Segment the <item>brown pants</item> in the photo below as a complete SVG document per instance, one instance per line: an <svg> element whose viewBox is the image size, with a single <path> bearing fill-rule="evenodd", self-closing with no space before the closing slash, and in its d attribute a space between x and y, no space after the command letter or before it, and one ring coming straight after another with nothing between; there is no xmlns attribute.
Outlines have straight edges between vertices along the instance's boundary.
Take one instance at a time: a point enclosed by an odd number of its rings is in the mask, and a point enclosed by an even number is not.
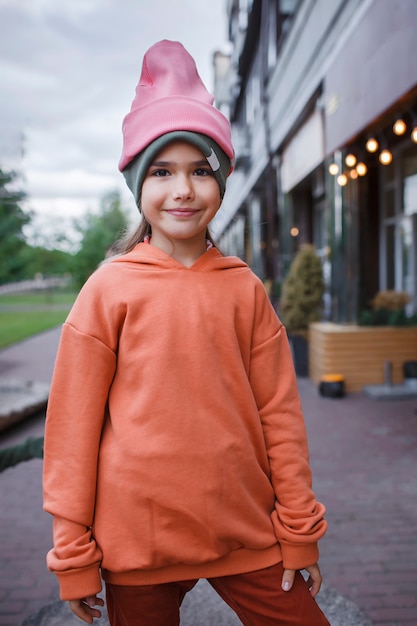
<svg viewBox="0 0 417 626"><path fill-rule="evenodd" d="M292 589L288 593L281 590L281 582L283 571L282 563L262 570L236 575L208 579L209 583L223 599L234 611L245 626L330 626L328 621L310 594L305 580L298 571ZM199 580L188 580L179 582L141 586L122 586L106 584L107 609L111 626L178 626L180 622L180 607L185 594L192 589Z"/></svg>

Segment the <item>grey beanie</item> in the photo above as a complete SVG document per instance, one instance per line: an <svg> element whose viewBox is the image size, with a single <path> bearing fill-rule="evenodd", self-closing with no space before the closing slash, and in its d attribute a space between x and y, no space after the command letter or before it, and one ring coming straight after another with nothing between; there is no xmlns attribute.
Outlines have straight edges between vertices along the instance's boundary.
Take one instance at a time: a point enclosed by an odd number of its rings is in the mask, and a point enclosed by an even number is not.
<svg viewBox="0 0 417 626"><path fill-rule="evenodd" d="M223 198L226 187L226 181L231 169L231 160L214 140L206 135L197 132L177 130L162 135L151 143L128 164L122 172L129 188L132 192L138 205L140 200L142 184L148 169L156 155L167 145L177 140L185 141L195 146L203 153L209 164L219 185L221 198Z"/></svg>

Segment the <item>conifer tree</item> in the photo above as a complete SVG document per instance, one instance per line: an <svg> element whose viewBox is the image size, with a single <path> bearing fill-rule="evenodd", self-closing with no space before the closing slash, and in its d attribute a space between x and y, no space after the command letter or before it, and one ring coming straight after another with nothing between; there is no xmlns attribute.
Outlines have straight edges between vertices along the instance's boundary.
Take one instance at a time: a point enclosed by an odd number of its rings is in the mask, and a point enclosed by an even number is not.
<svg viewBox="0 0 417 626"><path fill-rule="evenodd" d="M22 270L23 263L20 254L25 245L23 233L23 228L30 220L30 215L24 212L20 204L25 197L24 193L16 189L17 174L12 171L6 171L0 168L0 284L20 279Z"/></svg>
<svg viewBox="0 0 417 626"><path fill-rule="evenodd" d="M281 318L289 333L305 334L310 323L321 319L323 307L324 283L322 265L313 245L304 243L294 258L287 276L283 283L279 309Z"/></svg>

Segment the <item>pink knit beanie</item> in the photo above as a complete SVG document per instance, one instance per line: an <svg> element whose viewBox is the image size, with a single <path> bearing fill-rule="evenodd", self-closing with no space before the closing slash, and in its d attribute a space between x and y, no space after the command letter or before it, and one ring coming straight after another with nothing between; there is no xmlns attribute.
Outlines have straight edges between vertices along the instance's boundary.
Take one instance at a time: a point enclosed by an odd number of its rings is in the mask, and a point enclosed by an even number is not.
<svg viewBox="0 0 417 626"><path fill-rule="evenodd" d="M123 120L123 150L118 169L125 175L128 184L138 202L144 176L157 151L161 150L166 144L177 139L183 139L197 146L206 157L214 173L223 196L227 177L233 170L234 151L231 140L231 130L229 121L213 104L214 98L207 90L198 73L194 60L181 43L164 40L152 46L144 56L141 75L130 111Z"/></svg>

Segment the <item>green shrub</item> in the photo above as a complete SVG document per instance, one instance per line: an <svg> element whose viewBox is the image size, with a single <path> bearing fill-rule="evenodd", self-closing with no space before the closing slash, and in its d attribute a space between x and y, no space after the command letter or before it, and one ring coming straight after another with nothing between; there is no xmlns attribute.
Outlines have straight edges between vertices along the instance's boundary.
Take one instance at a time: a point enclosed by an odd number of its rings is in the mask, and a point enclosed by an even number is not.
<svg viewBox="0 0 417 626"><path fill-rule="evenodd" d="M417 315L407 316L405 308L410 299L409 295L404 291L386 290L378 292L371 302L371 308L361 312L359 318L359 325L366 326L392 326L403 327L417 324Z"/></svg>
<svg viewBox="0 0 417 626"><path fill-rule="evenodd" d="M306 332L310 323L321 320L323 308L323 297L325 288L321 261L317 254L313 245L304 243L294 258L287 276L282 285L282 289L279 308L279 314L289 333L302 334Z"/></svg>

